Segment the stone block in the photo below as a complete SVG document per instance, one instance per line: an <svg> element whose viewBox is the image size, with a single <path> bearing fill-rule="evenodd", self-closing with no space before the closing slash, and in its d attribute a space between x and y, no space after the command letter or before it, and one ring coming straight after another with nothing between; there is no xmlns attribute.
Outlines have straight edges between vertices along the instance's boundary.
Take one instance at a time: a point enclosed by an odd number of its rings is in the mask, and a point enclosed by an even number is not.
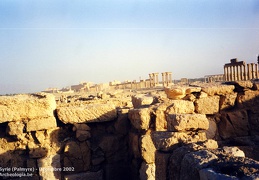
<svg viewBox="0 0 259 180"><path fill-rule="evenodd" d="M106 104L90 104L83 107L77 107L79 106L73 107L74 106L68 107L61 107L57 109L57 113L58 117L62 122L66 124L68 123L72 124L81 123L96 122L100 122L111 121L117 118L117 113L116 108L114 104L108 104L110 103Z"/></svg>
<svg viewBox="0 0 259 180"><path fill-rule="evenodd" d="M155 123L155 127L156 131L166 131L167 129L167 124L166 117L165 113L167 106L163 105L160 105L155 111L155 117L156 115Z"/></svg>
<svg viewBox="0 0 259 180"><path fill-rule="evenodd" d="M239 92L243 92L244 90L248 90L252 88L253 87L253 83L249 80L245 81L237 81L229 82L227 83L235 86L235 91Z"/></svg>
<svg viewBox="0 0 259 180"><path fill-rule="evenodd" d="M48 139L49 139L49 138L45 136L45 131L36 131L35 136L38 141L40 144L44 144L45 140ZM52 137L51 140L52 142Z"/></svg>
<svg viewBox="0 0 259 180"><path fill-rule="evenodd" d="M167 96L167 98L175 100L184 98L186 95L186 89L187 88L183 87L178 86L180 87L176 87L166 88L165 86L164 90Z"/></svg>
<svg viewBox="0 0 259 180"><path fill-rule="evenodd" d="M134 108L139 108L143 106L152 104L153 100L154 100L153 96L143 94L140 94L132 96L132 103Z"/></svg>
<svg viewBox="0 0 259 180"><path fill-rule="evenodd" d="M169 105L167 109L166 113L173 114L185 114L183 113L189 114L194 113L194 103L192 101L182 100L174 100L170 102L173 103Z"/></svg>
<svg viewBox="0 0 259 180"><path fill-rule="evenodd" d="M199 146L200 145L205 148L208 149L217 149L218 148L218 144L217 141L210 139L207 140L202 142L199 142Z"/></svg>
<svg viewBox="0 0 259 180"><path fill-rule="evenodd" d="M235 102L237 97L237 93L230 93L232 94L228 94L220 96L220 110L226 110L234 107L235 106Z"/></svg>
<svg viewBox="0 0 259 180"><path fill-rule="evenodd" d="M245 153L237 147L231 147L225 146L221 149L223 149L224 153L228 154L229 156L240 157L245 157Z"/></svg>
<svg viewBox="0 0 259 180"><path fill-rule="evenodd" d="M66 180L103 180L103 172L101 169L100 171L94 172L84 172L75 174L65 175L64 178Z"/></svg>
<svg viewBox="0 0 259 180"><path fill-rule="evenodd" d="M246 91L242 94L238 94L237 99L237 104L239 108L247 109L250 110L255 113L259 113L259 91Z"/></svg>
<svg viewBox="0 0 259 180"><path fill-rule="evenodd" d="M195 103L195 111L200 114L215 114L219 112L219 101L220 97L218 96L209 96L206 98L201 98L196 100Z"/></svg>
<svg viewBox="0 0 259 180"><path fill-rule="evenodd" d="M139 174L140 180L156 180L155 171L156 167L154 163L150 164L148 164L144 162L142 162L141 167L139 171L140 175Z"/></svg>
<svg viewBox="0 0 259 180"><path fill-rule="evenodd" d="M9 122L7 127L6 132L10 135L18 135L23 133L24 131L25 133L25 126L23 122L21 121L12 121L14 122Z"/></svg>
<svg viewBox="0 0 259 180"><path fill-rule="evenodd" d="M181 163L180 178L181 179L200 179L199 174L199 170L203 169L207 167L219 158L214 154L206 150L200 150L200 151L188 153L184 156Z"/></svg>
<svg viewBox="0 0 259 180"><path fill-rule="evenodd" d="M208 118L209 122L209 128L205 131L207 139L215 139L217 136L218 132L217 125L214 119L215 118Z"/></svg>
<svg viewBox="0 0 259 180"><path fill-rule="evenodd" d="M224 95L228 94L233 93L233 92L235 88L235 86L233 85L216 84L203 84L202 87L202 91L207 93L209 96L218 95Z"/></svg>
<svg viewBox="0 0 259 180"><path fill-rule="evenodd" d="M24 120L35 119L45 117L53 117L53 113L56 108L56 103L55 98L53 95L42 93L38 93L40 94L21 95L9 96L0 96L0 123L11 121L19 121Z"/></svg>
<svg viewBox="0 0 259 180"><path fill-rule="evenodd" d="M208 94L202 91L203 92L200 92L199 96L200 100L202 98L207 98L208 96Z"/></svg>
<svg viewBox="0 0 259 180"><path fill-rule="evenodd" d="M218 122L218 127L219 135L224 139L235 137L245 136L249 135L249 129L248 116L246 111L244 110L239 110L241 111L236 111L224 113L221 115L221 119L219 123Z"/></svg>
<svg viewBox="0 0 259 180"><path fill-rule="evenodd" d="M209 127L209 122L205 115L203 114L168 114L167 117L167 125L168 131L192 131L203 130L207 130Z"/></svg>
<svg viewBox="0 0 259 180"><path fill-rule="evenodd" d="M76 133L76 138L80 141L84 141L92 137L91 136L91 135L89 131L81 130L77 130Z"/></svg>
<svg viewBox="0 0 259 180"><path fill-rule="evenodd" d="M40 147L40 146L33 143L34 142L29 142L28 145L29 153L29 157L32 158L41 158L46 157L48 153L48 149L44 147Z"/></svg>
<svg viewBox="0 0 259 180"><path fill-rule="evenodd" d="M169 152L173 150L179 146L179 143L189 143L201 141L205 141L206 140L206 136L205 132L166 132L160 131L162 132L157 131L156 132L152 132L151 136L152 140L152 142L154 145L156 150L162 151L165 152Z"/></svg>
<svg viewBox="0 0 259 180"><path fill-rule="evenodd" d="M142 159L147 163L154 163L155 161L155 155L156 147L154 145L153 139L152 139L150 134L145 134L147 135L142 135L140 139L140 148Z"/></svg>
<svg viewBox="0 0 259 180"><path fill-rule="evenodd" d="M26 130L27 132L34 131L50 129L57 127L57 125L55 117L54 116L52 117L40 118L36 119L32 119L27 122L26 126Z"/></svg>
<svg viewBox="0 0 259 180"><path fill-rule="evenodd" d="M156 169L155 170L155 174L156 180L166 180L167 178L167 173L168 161L171 154L172 153L165 153L157 151L156 150L155 159L155 165Z"/></svg>
<svg viewBox="0 0 259 180"><path fill-rule="evenodd" d="M139 109L132 109L130 110L128 115L132 125L137 129L140 130L145 130L149 129L149 126L151 118L150 112L151 113L149 108L141 108Z"/></svg>

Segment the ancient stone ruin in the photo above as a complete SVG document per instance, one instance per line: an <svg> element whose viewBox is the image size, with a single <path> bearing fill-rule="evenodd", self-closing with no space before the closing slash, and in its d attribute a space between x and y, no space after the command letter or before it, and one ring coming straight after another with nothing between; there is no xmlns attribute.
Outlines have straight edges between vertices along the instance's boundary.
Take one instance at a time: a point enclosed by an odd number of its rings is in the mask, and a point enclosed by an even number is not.
<svg viewBox="0 0 259 180"><path fill-rule="evenodd" d="M225 81L234 81L245 80L258 79L259 75L258 72L258 64L254 63L245 64L247 63L243 61L239 61L236 59L231 59L231 63L225 64L224 67L224 73Z"/></svg>
<svg viewBox="0 0 259 180"><path fill-rule="evenodd" d="M137 180L212 179L259 179L259 85L252 81L233 81L226 84L220 83L211 84L206 83L167 87L163 90L156 89L136 92L121 90L102 94L97 98L91 98L77 95L70 97L69 101L56 101L54 95L44 93L9 96L0 96L0 152L0 179L43 179L47 180L56 179L76 180L80 179L95 180Z"/></svg>

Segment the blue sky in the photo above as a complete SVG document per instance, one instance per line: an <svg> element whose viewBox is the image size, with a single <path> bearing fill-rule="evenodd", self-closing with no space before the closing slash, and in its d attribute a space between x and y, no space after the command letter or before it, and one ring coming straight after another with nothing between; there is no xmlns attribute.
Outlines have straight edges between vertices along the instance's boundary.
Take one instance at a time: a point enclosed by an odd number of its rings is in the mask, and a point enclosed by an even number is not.
<svg viewBox="0 0 259 180"><path fill-rule="evenodd" d="M147 79L149 73L171 71L175 80L183 77L196 78L211 74L223 74L223 65L233 58L250 62L255 62L259 51L259 0L253 0L124 0L100 0L90 1L76 0L72 1L60 0L0 0L0 94L36 92L49 87L61 88L84 81L99 83L108 82L114 80L132 80Z"/></svg>

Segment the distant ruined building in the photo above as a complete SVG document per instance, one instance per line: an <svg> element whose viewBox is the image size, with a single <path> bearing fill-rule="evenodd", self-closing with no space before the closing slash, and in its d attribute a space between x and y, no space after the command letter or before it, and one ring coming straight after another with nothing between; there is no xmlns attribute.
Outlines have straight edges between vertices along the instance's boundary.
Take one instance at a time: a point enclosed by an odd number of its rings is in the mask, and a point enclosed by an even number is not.
<svg viewBox="0 0 259 180"><path fill-rule="evenodd" d="M258 70L258 64L254 63L245 64L247 63L244 61L239 61L235 58L230 60L230 63L225 64L224 67L224 81L232 81L247 80L258 79L259 75ZM259 62L259 58L258 56L258 60Z"/></svg>
<svg viewBox="0 0 259 180"><path fill-rule="evenodd" d="M231 62L224 65L224 74L210 75L208 75L204 76L204 81L208 83L212 82L227 81L241 81L257 79L259 78L258 63L259 65L259 55L257 58L257 63L252 63L246 64L246 62L244 61L238 61L237 58L232 59L229 61Z"/></svg>
<svg viewBox="0 0 259 180"><path fill-rule="evenodd" d="M218 74L216 75L208 75L204 76L204 81L208 83L211 82L217 82L224 81L224 74Z"/></svg>

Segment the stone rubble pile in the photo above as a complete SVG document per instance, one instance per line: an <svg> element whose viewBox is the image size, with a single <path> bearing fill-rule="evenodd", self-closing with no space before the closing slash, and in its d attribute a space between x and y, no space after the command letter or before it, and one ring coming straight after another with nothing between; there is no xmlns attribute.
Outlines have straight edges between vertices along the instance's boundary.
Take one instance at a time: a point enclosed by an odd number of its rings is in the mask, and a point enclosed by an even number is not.
<svg viewBox="0 0 259 180"><path fill-rule="evenodd" d="M118 94L104 98L103 92L99 99L87 99L82 98L76 101L72 100L57 104L54 95L44 93L9 96L0 96L0 167L18 167L27 169L31 174L23 179L67 179L71 180L76 179L103 180L114 179L139 180L194 179L254 179L259 178L259 122L259 84L249 81L237 81L224 84L202 84L186 86L175 86L159 91L127 95L122 91ZM8 173L14 173L19 171L8 170ZM6 178L19 179L10 175Z"/></svg>

